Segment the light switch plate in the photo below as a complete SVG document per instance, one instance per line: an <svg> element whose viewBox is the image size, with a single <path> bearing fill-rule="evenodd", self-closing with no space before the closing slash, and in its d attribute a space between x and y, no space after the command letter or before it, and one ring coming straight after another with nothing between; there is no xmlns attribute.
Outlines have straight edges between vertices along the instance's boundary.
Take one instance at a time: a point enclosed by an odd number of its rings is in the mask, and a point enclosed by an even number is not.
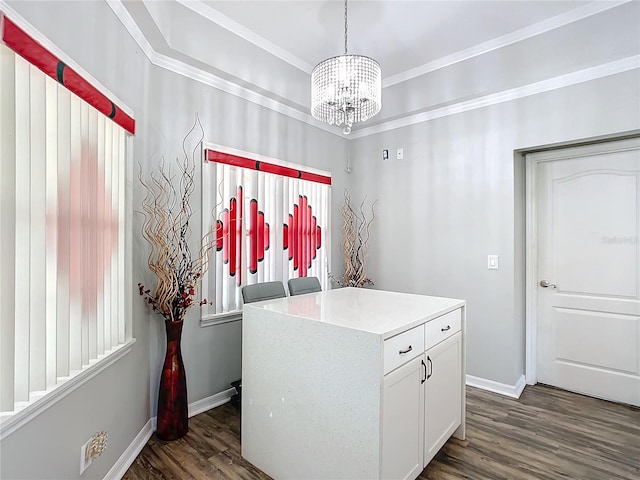
<svg viewBox="0 0 640 480"><path fill-rule="evenodd" d="M488 259L487 268L490 269L499 269L499 256L497 255L488 255Z"/></svg>
<svg viewBox="0 0 640 480"><path fill-rule="evenodd" d="M397 151L397 160L402 160L403 158L403 148L398 148Z"/></svg>

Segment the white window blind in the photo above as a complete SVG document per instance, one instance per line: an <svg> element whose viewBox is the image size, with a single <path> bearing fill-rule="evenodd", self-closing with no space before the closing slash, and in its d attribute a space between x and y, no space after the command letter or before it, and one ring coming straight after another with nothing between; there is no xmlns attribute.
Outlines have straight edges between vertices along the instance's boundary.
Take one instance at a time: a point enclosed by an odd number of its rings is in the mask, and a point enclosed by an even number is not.
<svg viewBox="0 0 640 480"><path fill-rule="evenodd" d="M125 279L124 256L125 222L125 130L4 45L0 45L0 223L2 227L0 238L0 409L5 420L118 349L131 338L130 321L125 314Z"/></svg>
<svg viewBox="0 0 640 480"><path fill-rule="evenodd" d="M307 276L317 276L323 289L329 288L328 274L330 227L330 208L331 178L327 173L271 159L254 157L242 152L225 153L230 150L218 147L206 151L203 169L203 211L211 214L203 216L203 231L216 231L217 246L211 257L212 264L202 282L202 295L210 302L203 306L203 319L213 319L239 315L242 307L241 289L245 285L277 280L287 283L288 279Z"/></svg>

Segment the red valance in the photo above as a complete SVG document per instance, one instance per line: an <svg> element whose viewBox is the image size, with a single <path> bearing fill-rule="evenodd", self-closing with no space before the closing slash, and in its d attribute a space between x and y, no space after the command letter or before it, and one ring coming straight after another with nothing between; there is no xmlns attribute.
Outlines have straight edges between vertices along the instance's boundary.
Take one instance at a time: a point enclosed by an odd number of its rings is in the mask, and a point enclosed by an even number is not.
<svg viewBox="0 0 640 480"><path fill-rule="evenodd" d="M205 157L207 161L231 165L279 175L288 177L297 178L322 184L331 185L331 177L302 170L261 161L207 149L205 152Z"/></svg>
<svg viewBox="0 0 640 480"><path fill-rule="evenodd" d="M135 120L128 115L119 107L81 76L36 41L5 16L2 16L2 22L3 42L16 53L54 79L133 135L135 131Z"/></svg>

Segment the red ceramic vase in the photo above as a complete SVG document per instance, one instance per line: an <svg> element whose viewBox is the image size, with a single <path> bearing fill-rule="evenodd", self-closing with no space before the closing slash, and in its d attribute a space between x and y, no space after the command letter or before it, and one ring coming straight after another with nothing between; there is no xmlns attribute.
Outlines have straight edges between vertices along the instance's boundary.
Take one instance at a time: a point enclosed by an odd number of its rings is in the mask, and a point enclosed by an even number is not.
<svg viewBox="0 0 640 480"><path fill-rule="evenodd" d="M181 339L183 320L178 321L165 321L167 344L165 359L161 374L159 392L157 412L157 429L156 434L159 439L166 441L176 440L186 435L188 431L188 408L185 370L181 353Z"/></svg>

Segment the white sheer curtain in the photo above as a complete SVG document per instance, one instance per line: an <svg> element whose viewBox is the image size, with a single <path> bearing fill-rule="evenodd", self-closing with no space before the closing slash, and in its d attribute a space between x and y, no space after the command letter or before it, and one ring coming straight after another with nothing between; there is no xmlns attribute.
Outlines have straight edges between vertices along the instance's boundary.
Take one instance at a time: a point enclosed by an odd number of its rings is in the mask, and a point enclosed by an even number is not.
<svg viewBox="0 0 640 480"><path fill-rule="evenodd" d="M21 409L106 355L132 337L124 312L124 257L125 193L124 188L125 130L4 45L0 45L0 223L2 227L0 238L0 409L5 417Z"/></svg>
<svg viewBox="0 0 640 480"><path fill-rule="evenodd" d="M324 290L329 287L328 274L330 227L330 177L324 172L310 171L305 167L288 164L271 159L250 159L246 153L236 162L225 163L225 154L216 150L221 161L211 161L207 159L211 150L207 150L203 167L203 229L217 228L218 242L209 271L203 281L202 294L211 304L203 306L203 316L213 316L242 310L241 288L245 285L276 280L286 283L289 278L308 276L318 277ZM293 177L294 172L302 172L309 180ZM255 166L278 173L256 170Z"/></svg>

